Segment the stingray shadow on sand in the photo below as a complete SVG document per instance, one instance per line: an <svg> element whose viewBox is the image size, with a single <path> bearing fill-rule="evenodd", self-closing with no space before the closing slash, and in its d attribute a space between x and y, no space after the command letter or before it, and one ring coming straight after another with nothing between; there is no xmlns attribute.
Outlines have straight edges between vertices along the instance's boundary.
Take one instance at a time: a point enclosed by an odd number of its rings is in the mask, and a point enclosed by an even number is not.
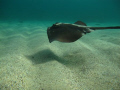
<svg viewBox="0 0 120 90"><path fill-rule="evenodd" d="M77 61L77 62L71 59L69 60L70 59L65 57L67 56L63 57L65 56L61 57L60 57L54 54L55 53L50 50L51 49L46 49L41 51L40 51L34 54L26 56L29 60L31 60L33 64L41 64L52 61L56 60L57 61L62 64L67 65L75 65L75 64L79 62ZM85 60L81 60L79 61L82 65L83 64L85 63ZM69 57L69 56L68 55L68 57Z"/></svg>
<svg viewBox="0 0 120 90"><path fill-rule="evenodd" d="M65 60L61 58L54 54L51 50L47 49L40 51L32 55L26 56L27 58L33 62L33 64L40 64L45 63L50 61L57 60L59 62L63 63L64 61Z"/></svg>

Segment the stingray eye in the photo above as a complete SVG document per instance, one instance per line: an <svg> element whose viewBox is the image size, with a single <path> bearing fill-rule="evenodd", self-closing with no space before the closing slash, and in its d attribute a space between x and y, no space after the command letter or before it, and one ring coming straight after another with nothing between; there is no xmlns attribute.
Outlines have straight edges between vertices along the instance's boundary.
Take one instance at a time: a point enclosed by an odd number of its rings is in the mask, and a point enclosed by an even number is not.
<svg viewBox="0 0 120 90"><path fill-rule="evenodd" d="M62 24L57 22L54 24L52 25L54 26L60 26Z"/></svg>
<svg viewBox="0 0 120 90"><path fill-rule="evenodd" d="M53 26L58 26L55 24L53 24Z"/></svg>
<svg viewBox="0 0 120 90"><path fill-rule="evenodd" d="M60 25L53 24L52 28L53 27L54 28L58 28L59 26Z"/></svg>

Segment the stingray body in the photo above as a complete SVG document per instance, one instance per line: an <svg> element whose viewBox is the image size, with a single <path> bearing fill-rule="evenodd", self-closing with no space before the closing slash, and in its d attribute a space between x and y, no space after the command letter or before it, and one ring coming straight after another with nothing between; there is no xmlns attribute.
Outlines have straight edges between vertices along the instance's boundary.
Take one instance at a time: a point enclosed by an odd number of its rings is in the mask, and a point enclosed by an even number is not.
<svg viewBox="0 0 120 90"><path fill-rule="evenodd" d="M50 27L48 27L47 32L48 38L50 43L56 40L56 41L65 42L73 42L77 40L83 36L85 34L89 33L94 30L98 30L109 29L120 29L120 26L106 27L91 27L87 26L84 22L80 21L75 22L74 24L64 23L56 23L54 24Z"/></svg>

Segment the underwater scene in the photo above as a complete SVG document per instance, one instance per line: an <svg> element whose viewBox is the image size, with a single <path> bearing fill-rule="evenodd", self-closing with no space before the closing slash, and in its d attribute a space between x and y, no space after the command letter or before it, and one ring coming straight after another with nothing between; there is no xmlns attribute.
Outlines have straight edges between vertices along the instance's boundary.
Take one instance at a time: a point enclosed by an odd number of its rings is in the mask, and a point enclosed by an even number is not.
<svg viewBox="0 0 120 90"><path fill-rule="evenodd" d="M0 90L120 90L120 0L0 0Z"/></svg>

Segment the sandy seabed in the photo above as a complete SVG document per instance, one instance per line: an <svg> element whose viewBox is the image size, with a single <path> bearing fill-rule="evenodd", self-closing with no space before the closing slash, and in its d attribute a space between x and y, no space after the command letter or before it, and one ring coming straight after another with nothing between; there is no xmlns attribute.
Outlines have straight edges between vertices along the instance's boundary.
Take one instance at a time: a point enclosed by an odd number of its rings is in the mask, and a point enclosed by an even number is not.
<svg viewBox="0 0 120 90"><path fill-rule="evenodd" d="M55 41L53 43L49 43L46 31L48 26L51 26L54 22L45 21L37 22L25 22L21 21L19 22L0 22L0 90L120 90L120 29L114 30L100 30L92 32L82 37L82 38L75 42L71 43L63 43ZM113 26L117 24L102 24L90 23L87 25L98 26Z"/></svg>

